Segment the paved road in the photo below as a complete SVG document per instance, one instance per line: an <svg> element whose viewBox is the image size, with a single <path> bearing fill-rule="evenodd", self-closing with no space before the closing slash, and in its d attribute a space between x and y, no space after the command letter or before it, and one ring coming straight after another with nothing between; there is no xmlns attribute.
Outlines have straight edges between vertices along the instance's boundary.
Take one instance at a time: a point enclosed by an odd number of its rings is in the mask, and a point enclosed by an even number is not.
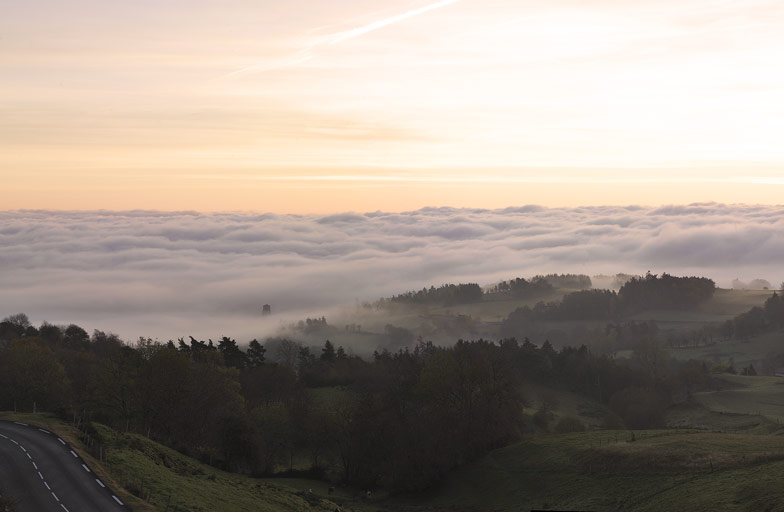
<svg viewBox="0 0 784 512"><path fill-rule="evenodd" d="M19 500L19 512L122 512L130 510L91 470L69 445L55 434L34 426L16 422L0 421L0 493L16 496Z"/></svg>

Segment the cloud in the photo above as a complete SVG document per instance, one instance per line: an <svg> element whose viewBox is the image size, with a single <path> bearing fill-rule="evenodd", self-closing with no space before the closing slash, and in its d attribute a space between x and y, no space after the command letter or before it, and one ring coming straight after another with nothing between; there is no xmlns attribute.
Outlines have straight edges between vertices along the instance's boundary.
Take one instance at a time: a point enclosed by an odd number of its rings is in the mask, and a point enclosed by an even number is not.
<svg viewBox="0 0 784 512"><path fill-rule="evenodd" d="M546 208L535 206L497 210L432 208L400 213L378 212L321 216L180 212L120 212L0 211L0 316L26 311L34 322L76 323L88 329L113 330L129 341L143 335L168 339L191 334L205 338L228 334L244 340L269 334L282 323L309 316L330 314L338 307L433 285L470 281L486 285L505 279L545 273L666 273L709 276L727 288L735 277L745 281L761 278L778 285L784 276L778 263L784 251L784 206L729 205L709 203L657 208L631 207ZM272 304L274 315L262 319L259 312L264 303Z"/></svg>
<svg viewBox="0 0 784 512"><path fill-rule="evenodd" d="M356 28L322 36L310 42L294 54L282 58L264 62L239 69L227 74L225 78L237 77L251 73L261 73L274 70L298 66L307 62L315 57L314 50L319 47L336 44L359 37L366 34L433 10L459 2L461 0L442 0L431 4L396 15L372 22Z"/></svg>
<svg viewBox="0 0 784 512"><path fill-rule="evenodd" d="M460 0L442 0L437 2L393 16L367 24L361 27L329 35L318 41L318 44L335 44L361 36L368 33L391 25L399 22L451 4L457 3Z"/></svg>

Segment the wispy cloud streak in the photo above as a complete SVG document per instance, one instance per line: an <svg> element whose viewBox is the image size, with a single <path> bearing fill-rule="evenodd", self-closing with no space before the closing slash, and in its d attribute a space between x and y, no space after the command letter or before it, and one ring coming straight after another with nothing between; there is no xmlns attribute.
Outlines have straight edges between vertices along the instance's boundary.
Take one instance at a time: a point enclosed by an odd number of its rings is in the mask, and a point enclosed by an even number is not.
<svg viewBox="0 0 784 512"><path fill-rule="evenodd" d="M345 31L326 36L317 41L315 45L330 44L335 44L361 36L368 33L433 10L459 2L461 0L443 0L438 2L416 9L362 26L358 28Z"/></svg>
<svg viewBox="0 0 784 512"><path fill-rule="evenodd" d="M297 52L290 56L279 60L268 61L240 69L225 75L226 78L236 77L253 73L260 73L300 65L316 57L314 50L319 47L336 44L353 39L374 31L434 10L459 2L461 0L443 0L407 12L376 21L360 27L319 37L310 42Z"/></svg>

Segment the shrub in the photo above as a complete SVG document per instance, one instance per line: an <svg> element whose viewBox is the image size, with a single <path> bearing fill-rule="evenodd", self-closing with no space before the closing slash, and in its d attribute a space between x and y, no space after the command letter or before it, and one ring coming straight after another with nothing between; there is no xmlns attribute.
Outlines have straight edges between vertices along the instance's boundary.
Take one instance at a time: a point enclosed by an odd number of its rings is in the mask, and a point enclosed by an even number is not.
<svg viewBox="0 0 784 512"><path fill-rule="evenodd" d="M556 433L562 433L581 432L585 431L585 427L581 421L577 417L573 416L564 416L559 419L554 428Z"/></svg>

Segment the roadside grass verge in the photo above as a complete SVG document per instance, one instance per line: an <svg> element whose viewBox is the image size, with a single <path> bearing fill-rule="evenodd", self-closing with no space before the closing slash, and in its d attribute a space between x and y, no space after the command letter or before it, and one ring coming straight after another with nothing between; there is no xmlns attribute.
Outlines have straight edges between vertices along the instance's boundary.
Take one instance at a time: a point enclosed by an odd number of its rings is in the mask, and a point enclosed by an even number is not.
<svg viewBox="0 0 784 512"><path fill-rule="evenodd" d="M97 477L109 485L112 490L127 504L135 511L142 512L152 512L156 510L152 505L138 498L129 492L112 477L97 459L93 457L81 439L82 434L76 427L53 414L47 413L17 413L10 411L0 411L0 419L12 421L17 421L44 428L56 434L68 443L93 470Z"/></svg>
<svg viewBox="0 0 784 512"><path fill-rule="evenodd" d="M333 512L339 505L341 511L349 512L353 509L343 504L349 500L348 495L327 496L327 485L320 482L297 481L297 488L284 485L285 479L258 479L218 470L136 434L119 432L100 424L92 423L97 440L105 447L105 461L100 463L80 440L81 433L73 426L52 415L0 412L0 418L40 426L55 433L71 444L101 479L108 483L134 511L149 512L168 510L172 512L220 511L225 512L297 512L314 511Z"/></svg>

